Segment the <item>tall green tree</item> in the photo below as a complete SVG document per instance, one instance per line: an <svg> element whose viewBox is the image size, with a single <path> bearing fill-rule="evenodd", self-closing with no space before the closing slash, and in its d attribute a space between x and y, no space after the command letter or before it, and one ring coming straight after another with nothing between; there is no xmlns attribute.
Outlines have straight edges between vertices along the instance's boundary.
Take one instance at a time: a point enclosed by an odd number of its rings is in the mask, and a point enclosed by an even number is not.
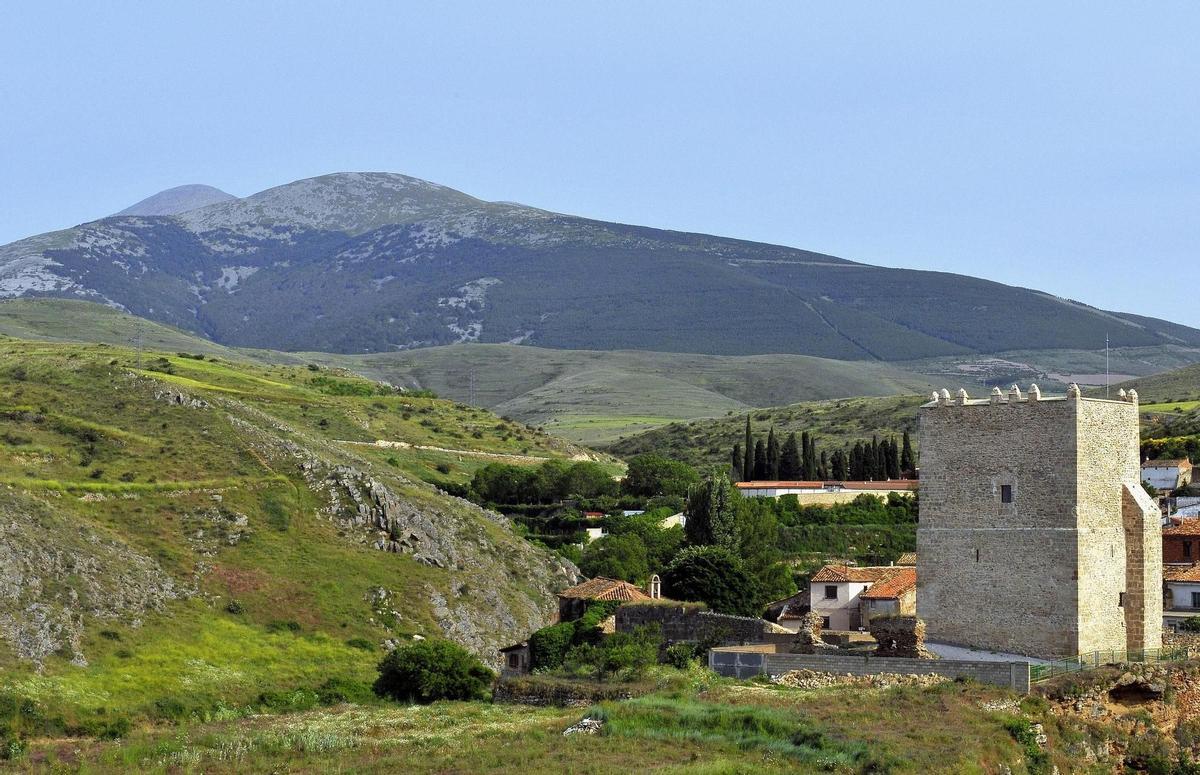
<svg viewBox="0 0 1200 775"><path fill-rule="evenodd" d="M900 458L900 467L904 476L911 476L915 473L916 467L916 460L909 433L906 429L902 438L902 446Z"/></svg>
<svg viewBox="0 0 1200 775"><path fill-rule="evenodd" d="M626 475L622 482L622 490L627 494L639 497L647 497L663 496L681 498L686 497L689 489L700 481L700 475L696 470L685 463L673 460L654 454L644 454L633 457L629 462Z"/></svg>
<svg viewBox="0 0 1200 775"><path fill-rule="evenodd" d="M777 481L780 477L780 457L781 453L779 443L776 437L773 425L769 430L766 448L766 469L767 478Z"/></svg>
<svg viewBox="0 0 1200 775"><path fill-rule="evenodd" d="M731 477L734 482L742 481L742 476L744 468L744 462L741 444L735 444L732 451L731 458Z"/></svg>
<svg viewBox="0 0 1200 775"><path fill-rule="evenodd" d="M750 414L747 414L746 421L743 446L744 456L741 481L751 481L754 477L753 443Z"/></svg>
<svg viewBox="0 0 1200 775"><path fill-rule="evenodd" d="M687 505L687 520L685 530L688 542L694 545L714 545L731 549L737 545L737 502L740 496L726 474L713 470L689 494Z"/></svg>
<svg viewBox="0 0 1200 775"><path fill-rule="evenodd" d="M693 546L682 550L665 570L662 577L664 595L676 600L707 603L715 612L746 616L758 616L766 599L756 579L729 549L715 546Z"/></svg>
<svg viewBox="0 0 1200 775"><path fill-rule="evenodd" d="M802 477L801 462L801 457L796 434L792 431L785 441L780 454L780 465L779 478L783 480L798 480Z"/></svg>
<svg viewBox="0 0 1200 775"><path fill-rule="evenodd" d="M834 451L831 458L831 479L839 481L843 481L851 478L849 471L847 455L844 450L839 449Z"/></svg>
<svg viewBox="0 0 1200 775"><path fill-rule="evenodd" d="M760 481L768 479L766 446L761 438L755 442L754 479Z"/></svg>
<svg viewBox="0 0 1200 775"><path fill-rule="evenodd" d="M899 479L901 475L901 471L899 447L894 436L888 439L886 453L887 473L888 479Z"/></svg>

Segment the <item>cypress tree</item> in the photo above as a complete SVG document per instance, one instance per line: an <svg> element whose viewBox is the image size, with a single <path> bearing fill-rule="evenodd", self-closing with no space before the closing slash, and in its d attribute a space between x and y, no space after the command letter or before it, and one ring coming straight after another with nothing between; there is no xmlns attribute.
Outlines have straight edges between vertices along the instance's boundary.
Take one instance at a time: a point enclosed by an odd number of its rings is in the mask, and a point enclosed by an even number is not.
<svg viewBox="0 0 1200 775"><path fill-rule="evenodd" d="M900 459L900 467L904 476L911 477L916 469L916 461L910 438L909 431L904 430L902 440L902 447Z"/></svg>
<svg viewBox="0 0 1200 775"><path fill-rule="evenodd" d="M887 459L887 474L889 479L899 479L901 475L901 469L899 455L899 448L894 436L888 440Z"/></svg>
<svg viewBox="0 0 1200 775"><path fill-rule="evenodd" d="M780 476L780 460L781 454L779 444L775 434L773 425L769 431L766 447L766 468L767 478L774 480L779 480Z"/></svg>
<svg viewBox="0 0 1200 775"><path fill-rule="evenodd" d="M815 436L810 434L808 441L809 446L808 455L809 467L806 471L806 479L811 480L819 479L818 466L818 461L816 449Z"/></svg>
<svg viewBox="0 0 1200 775"><path fill-rule="evenodd" d="M864 463L864 446L862 442L857 441L851 451L849 465L849 479L856 481L861 481L866 479L866 473Z"/></svg>
<svg viewBox="0 0 1200 775"><path fill-rule="evenodd" d="M754 479L759 481L766 480L768 475L767 468L767 461L766 448L762 439L755 441L754 454L754 462L753 467Z"/></svg>
<svg viewBox="0 0 1200 775"><path fill-rule="evenodd" d="M779 477L783 480L797 480L802 476L801 467L801 454L798 446L796 434L792 432L788 436L782 448L780 459L780 470Z"/></svg>
<svg viewBox="0 0 1200 775"><path fill-rule="evenodd" d="M732 481L736 482L741 481L744 465L742 449L740 444L735 444L732 450L731 459L731 475Z"/></svg>
<svg viewBox="0 0 1200 775"><path fill-rule="evenodd" d="M750 415L748 414L746 418L745 434L743 447L744 453L744 457L741 481L750 481L754 478L753 444Z"/></svg>
<svg viewBox="0 0 1200 775"><path fill-rule="evenodd" d="M844 450L839 449L834 451L831 462L831 472L833 480L844 481L850 478L848 464L847 456Z"/></svg>
<svg viewBox="0 0 1200 775"><path fill-rule="evenodd" d="M820 454L820 463L818 469L818 478L824 481L829 479L829 467L826 453L823 449Z"/></svg>

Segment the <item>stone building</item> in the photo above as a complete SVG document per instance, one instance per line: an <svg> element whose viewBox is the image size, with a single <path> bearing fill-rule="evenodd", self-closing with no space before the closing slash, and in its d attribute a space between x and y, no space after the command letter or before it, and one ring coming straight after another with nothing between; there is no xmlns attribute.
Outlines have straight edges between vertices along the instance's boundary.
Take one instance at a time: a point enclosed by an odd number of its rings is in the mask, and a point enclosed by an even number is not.
<svg viewBox="0 0 1200 775"><path fill-rule="evenodd" d="M921 409L921 511L917 534L918 560L917 613L926 623L928 640L1041 657L1067 656L1099 650L1136 650L1161 646L1162 614L1162 554L1159 511L1140 485L1137 396L1134 391L1118 400L1084 399L1074 384L1065 396L1043 397L1035 385L1024 395L1015 385L1005 394L994 388L989 399L971 400L962 389L954 399L944 390Z"/></svg>

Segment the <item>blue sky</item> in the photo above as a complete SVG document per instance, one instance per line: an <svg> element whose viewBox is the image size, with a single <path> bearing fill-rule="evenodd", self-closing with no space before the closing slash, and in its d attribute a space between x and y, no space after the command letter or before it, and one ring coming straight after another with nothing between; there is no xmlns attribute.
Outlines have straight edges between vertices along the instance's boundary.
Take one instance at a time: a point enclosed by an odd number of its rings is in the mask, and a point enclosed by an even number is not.
<svg viewBox="0 0 1200 775"><path fill-rule="evenodd" d="M672 3L183 3L6 3L0 62L0 243L109 214L164 187L204 182L240 195L311 175L348 170L395 171L430 179L487 199L505 199L589 217L780 243L877 264L959 272L1042 289L1100 306L1200 324L1190 280L1200 232L1200 63L1196 47L1200 8L1196 3Z"/></svg>

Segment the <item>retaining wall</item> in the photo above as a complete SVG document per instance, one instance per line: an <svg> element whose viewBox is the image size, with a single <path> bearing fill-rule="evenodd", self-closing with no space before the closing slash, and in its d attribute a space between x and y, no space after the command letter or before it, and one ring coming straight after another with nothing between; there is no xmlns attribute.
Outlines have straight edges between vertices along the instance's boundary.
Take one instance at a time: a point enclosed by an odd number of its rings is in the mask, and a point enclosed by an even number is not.
<svg viewBox="0 0 1200 775"><path fill-rule="evenodd" d="M1002 686L1024 693L1029 692L1030 682L1029 662L996 662L977 660L925 660L850 654L793 654L773 653L760 649L726 647L709 650L709 667L724 676L742 679L761 674L777 675L793 670L805 669L820 672L859 675L869 675L883 673L908 674L933 674L951 678L970 678L980 682Z"/></svg>

